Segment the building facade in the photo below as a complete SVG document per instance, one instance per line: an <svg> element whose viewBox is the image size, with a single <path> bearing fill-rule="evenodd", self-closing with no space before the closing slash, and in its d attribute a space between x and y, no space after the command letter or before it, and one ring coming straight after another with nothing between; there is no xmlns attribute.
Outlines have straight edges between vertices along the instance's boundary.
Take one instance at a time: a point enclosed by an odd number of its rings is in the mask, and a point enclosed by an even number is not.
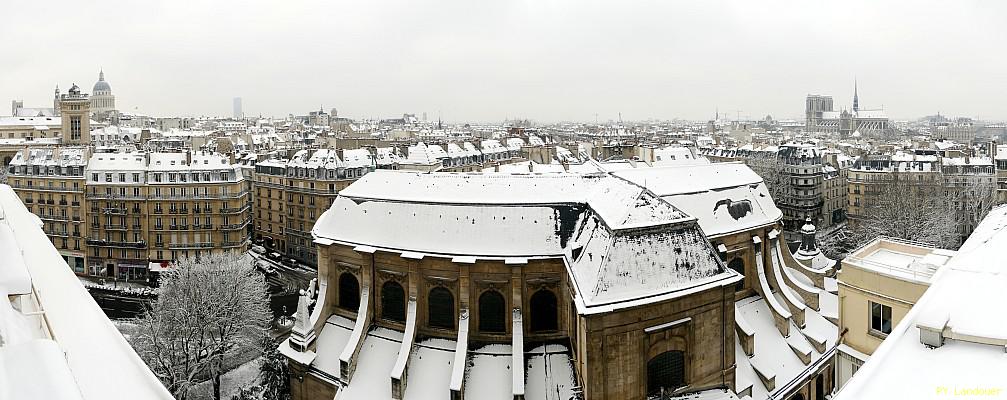
<svg viewBox="0 0 1007 400"><path fill-rule="evenodd" d="M87 212L85 205L85 171L90 154L90 149L86 147L49 147L43 148L24 149L16 154L7 166L8 182L31 213L35 213L43 222L43 230L70 267L77 273L85 273L86 241L89 236L89 227L86 222Z"/></svg>
<svg viewBox="0 0 1007 400"><path fill-rule="evenodd" d="M956 245L964 242L987 212L998 202L998 191L997 174L993 159L985 157L944 157L925 151L917 151L911 154L899 152L892 155L868 155L858 160L850 169L849 175L848 216L855 223L862 221L871 213L870 208L880 204L892 193L891 186L904 185L904 194L913 192L943 201L948 211L954 213L956 223L953 227Z"/></svg>
<svg viewBox="0 0 1007 400"><path fill-rule="evenodd" d="M329 208L340 191L357 179L374 170L375 165L369 151L365 149L339 151L334 149L300 150L289 160L268 160L256 163L254 182L254 212L253 217L255 242L262 245L270 252L276 252L310 266L317 266L317 255L310 231L318 218Z"/></svg>
<svg viewBox="0 0 1007 400"><path fill-rule="evenodd" d="M148 278L149 269L184 256L196 256L213 251L246 251L249 245L250 203L250 181L244 177L242 170L222 155L205 153L91 153L88 147L56 147L45 149L30 149L16 155L8 168L12 186L31 211L40 217L53 243L76 274L142 281Z"/></svg>
<svg viewBox="0 0 1007 400"><path fill-rule="evenodd" d="M138 153L101 153L93 155L87 169L87 196L90 225L88 274L116 277L120 279L146 279L148 269L187 256L197 257L211 252L228 251L245 252L250 244L248 227L251 222L250 183L239 166L231 164L227 157L217 154L201 152L167 153Z"/></svg>

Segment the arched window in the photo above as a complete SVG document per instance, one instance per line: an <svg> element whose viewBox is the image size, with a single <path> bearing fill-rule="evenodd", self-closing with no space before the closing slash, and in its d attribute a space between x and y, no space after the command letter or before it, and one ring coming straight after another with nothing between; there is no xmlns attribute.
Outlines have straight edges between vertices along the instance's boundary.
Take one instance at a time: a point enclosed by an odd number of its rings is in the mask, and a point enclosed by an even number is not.
<svg viewBox="0 0 1007 400"><path fill-rule="evenodd" d="M742 290L744 287L745 267L744 262L742 258L734 258L729 262L728 267L741 274L743 279L736 283L736 291Z"/></svg>
<svg viewBox="0 0 1007 400"><path fill-rule="evenodd" d="M452 294L448 289L441 287L436 287L429 291L428 300L428 322L430 327L446 329L453 329L455 317L454 312L454 299Z"/></svg>
<svg viewBox="0 0 1007 400"><path fill-rule="evenodd" d="M554 331L558 329L557 297L551 291L543 289L533 294L530 300L531 316L531 332L550 331Z"/></svg>
<svg viewBox="0 0 1007 400"><path fill-rule="evenodd" d="M479 298L479 330L485 332L501 333L505 332L506 305L504 297L497 291L493 290L489 290L482 293Z"/></svg>
<svg viewBox="0 0 1007 400"><path fill-rule="evenodd" d="M398 322L405 322L405 299L404 290L400 284L394 281L387 281L382 285L381 296L381 304L382 318Z"/></svg>
<svg viewBox="0 0 1007 400"><path fill-rule="evenodd" d="M684 352L680 351L670 351L659 354L647 362L647 386L648 396L659 395L663 392L668 393L676 389L685 385L685 369Z"/></svg>
<svg viewBox="0 0 1007 400"><path fill-rule="evenodd" d="M340 275L339 282L339 292L338 301L339 307L345 309L356 312L359 308L360 294L360 290L357 278L351 273L345 272Z"/></svg>

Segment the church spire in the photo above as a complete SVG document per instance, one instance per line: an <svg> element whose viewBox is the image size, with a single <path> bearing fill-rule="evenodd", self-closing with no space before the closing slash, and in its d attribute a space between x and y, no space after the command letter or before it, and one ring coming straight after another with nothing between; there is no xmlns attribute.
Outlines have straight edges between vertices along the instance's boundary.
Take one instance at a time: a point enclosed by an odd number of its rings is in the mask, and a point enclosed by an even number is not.
<svg viewBox="0 0 1007 400"><path fill-rule="evenodd" d="M103 69L100 69L99 76L99 81L104 81L104 76Z"/></svg>
<svg viewBox="0 0 1007 400"><path fill-rule="evenodd" d="M853 101L853 111L856 112L859 110L859 103L857 87L857 81L855 77L855 89Z"/></svg>

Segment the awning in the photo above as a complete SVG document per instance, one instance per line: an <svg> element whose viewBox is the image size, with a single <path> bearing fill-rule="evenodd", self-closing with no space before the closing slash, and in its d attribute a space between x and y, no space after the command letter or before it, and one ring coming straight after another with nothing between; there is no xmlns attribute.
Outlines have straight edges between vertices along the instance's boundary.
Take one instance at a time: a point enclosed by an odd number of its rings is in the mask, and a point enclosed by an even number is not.
<svg viewBox="0 0 1007 400"><path fill-rule="evenodd" d="M150 262L148 266L149 271L154 272L160 272L171 269L170 268L170 263L166 262Z"/></svg>

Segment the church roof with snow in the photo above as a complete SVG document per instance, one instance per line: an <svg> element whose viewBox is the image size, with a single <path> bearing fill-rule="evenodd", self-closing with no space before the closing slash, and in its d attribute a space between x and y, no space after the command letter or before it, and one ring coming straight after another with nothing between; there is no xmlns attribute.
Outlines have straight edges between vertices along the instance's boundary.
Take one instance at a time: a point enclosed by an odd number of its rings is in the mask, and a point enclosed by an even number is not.
<svg viewBox="0 0 1007 400"><path fill-rule="evenodd" d="M640 185L607 173L585 174L482 174L426 173L380 170L365 176L342 191L331 208L322 215L312 230L317 242L367 246L388 251L425 254L434 256L500 259L563 258L577 290L577 304L582 313L604 311L618 302L623 306L646 303L676 296L687 291L733 283L741 277L724 266L694 218Z"/></svg>
<svg viewBox="0 0 1007 400"><path fill-rule="evenodd" d="M614 175L644 186L679 209L696 218L707 236L714 237L752 229L761 226L774 224L782 218L782 213L773 201L763 180L746 165L739 163L712 163L683 166L657 167L615 171Z"/></svg>

